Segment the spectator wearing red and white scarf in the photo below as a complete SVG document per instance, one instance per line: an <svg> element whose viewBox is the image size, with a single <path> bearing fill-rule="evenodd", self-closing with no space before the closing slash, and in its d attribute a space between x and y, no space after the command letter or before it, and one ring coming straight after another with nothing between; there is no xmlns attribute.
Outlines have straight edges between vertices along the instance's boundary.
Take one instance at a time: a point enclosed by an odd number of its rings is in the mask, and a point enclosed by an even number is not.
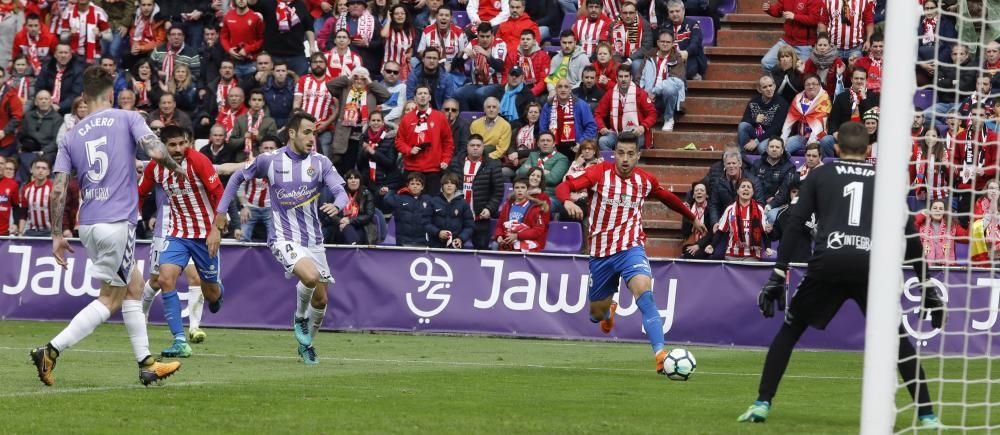
<svg viewBox="0 0 1000 435"><path fill-rule="evenodd" d="M652 100L647 93L633 82L629 65L620 65L617 74L617 86L603 97L594 113L600 136L598 143L602 149L613 150L617 143L617 138L619 134L632 131L638 138L639 149L652 146L652 128L657 116L657 112Z"/></svg>
<svg viewBox="0 0 1000 435"><path fill-rule="evenodd" d="M484 143L482 137L471 134L464 153L457 153L448 169L450 173L458 174L461 178L460 190L471 209L475 220L472 241L477 249L488 249L491 231L490 225L491 219L498 216L498 210L503 197L504 189L504 179L500 163L484 154Z"/></svg>
<svg viewBox="0 0 1000 435"><path fill-rule="evenodd" d="M176 26L169 29L166 43L154 49L150 55L151 60L153 61L159 74L159 79L164 80L173 77L173 73L174 65L178 63L184 63L190 68L192 77L200 77L201 63L200 56L196 48L185 45L185 32L179 27Z"/></svg>
<svg viewBox="0 0 1000 435"><path fill-rule="evenodd" d="M477 39L470 41L456 61L463 64L465 59L473 60L472 75L472 81L456 91L455 97L460 103L462 111L479 110L484 100L489 96L495 94L504 81L504 65L508 52L507 44L503 41L496 38L492 28L488 23L481 23L477 29Z"/></svg>
<svg viewBox="0 0 1000 435"><path fill-rule="evenodd" d="M468 41L464 31L452 23L452 12L449 7L443 6L438 9L434 23L424 28L420 36L420 40L417 48L417 52L421 57L424 51L429 47L434 47L438 49L441 55L441 60L450 65L454 59L467 45Z"/></svg>
<svg viewBox="0 0 1000 435"><path fill-rule="evenodd" d="M332 78L351 75L354 69L364 67L362 58L350 48L350 34L345 30L338 30L334 40L335 42L333 48L326 53L326 57L328 64L328 75Z"/></svg>
<svg viewBox="0 0 1000 435"><path fill-rule="evenodd" d="M23 108L25 111L30 107L29 103L33 100L36 89L34 73L28 64L27 59L22 56L13 60L13 65L10 77L6 79L6 83L10 88L12 93L21 100Z"/></svg>
<svg viewBox="0 0 1000 435"><path fill-rule="evenodd" d="M313 19L305 3L301 0L249 0L250 8L261 14L265 25L263 50L271 54L277 60L282 60L286 61L290 69L300 76L306 74L309 70L309 63L305 56L305 48L302 41L307 41L312 53L319 52L314 31Z"/></svg>
<svg viewBox="0 0 1000 435"><path fill-rule="evenodd" d="M614 57L617 62L631 65L633 76L638 76L641 71L643 61L646 55L654 50L654 34L648 22L638 14L635 3L625 3L621 7L619 20L614 23L611 29L611 39Z"/></svg>
<svg viewBox="0 0 1000 435"><path fill-rule="evenodd" d="M73 100L82 94L83 88L83 77L84 63L73 55L69 43L61 43L56 46L55 54L43 67L36 82L36 89L52 90L52 104L58 106L60 114L65 114L71 111Z"/></svg>
<svg viewBox="0 0 1000 435"><path fill-rule="evenodd" d="M151 0L140 0L134 21L129 29L130 51L125 57L123 64L130 66L137 59L147 56L157 47L166 41L165 21L158 17L159 7Z"/></svg>
<svg viewBox="0 0 1000 435"><path fill-rule="evenodd" d="M679 52L673 38L673 34L665 31L660 33L657 39L657 51L645 60L640 81L641 88L648 90L653 97L658 111L663 114L664 121L662 131L672 131L674 126L674 113L680 110L680 105L686 98L686 84L685 75L688 71L686 67L687 62Z"/></svg>
<svg viewBox="0 0 1000 435"><path fill-rule="evenodd" d="M510 8L508 0L469 0L466 7L466 10L472 27L477 28L480 23L486 22L492 27L496 27L507 21L510 16Z"/></svg>
<svg viewBox="0 0 1000 435"><path fill-rule="evenodd" d="M0 68L0 155L9 155L13 152L4 152L13 145L15 135L23 119L24 113L24 106L23 102L18 95L18 90L10 85L10 84L5 78L6 73Z"/></svg>
<svg viewBox="0 0 1000 435"><path fill-rule="evenodd" d="M511 14L508 20L498 26L496 37L506 43L508 47L516 47L520 41L522 33L527 30L532 32L536 40L541 40L542 38L538 24L529 16L525 13L524 0L510 0L510 4Z"/></svg>
<svg viewBox="0 0 1000 435"><path fill-rule="evenodd" d="M41 70L43 60L54 53L55 47L58 42L58 37L49 32L48 28L42 26L39 16L34 14L29 14L26 18L24 28L15 35L12 49L11 58L15 59L23 54L36 75Z"/></svg>
<svg viewBox="0 0 1000 435"><path fill-rule="evenodd" d="M547 53L538 46L535 35L531 30L525 30L521 33L519 42L516 49L508 52L503 70L507 75L516 66L520 67L524 75L524 85L530 89L533 96L541 96L546 90L545 77L549 76L550 59Z"/></svg>
<svg viewBox="0 0 1000 435"><path fill-rule="evenodd" d="M444 113L431 109L431 90L425 85L418 85L414 91L414 101L418 108L403 115L396 139L396 148L403 156L403 167L406 172L421 172L426 180L427 192L439 192L441 172L448 167L454 153L454 144L450 125Z"/></svg>
<svg viewBox="0 0 1000 435"><path fill-rule="evenodd" d="M345 30L349 33L351 47L363 59L363 66L372 71L378 71L381 66L384 48L383 42L380 34L382 26L381 17L375 17L368 9L367 0L348 0L348 11L339 15L335 21L336 30Z"/></svg>
<svg viewBox="0 0 1000 435"><path fill-rule="evenodd" d="M24 236L35 237L50 237L50 223L49 214L50 198L53 186L52 181L48 179L50 172L49 162L42 158L36 158L31 166L31 179L22 187L20 201L26 212L26 217L19 220L19 233Z"/></svg>
<svg viewBox="0 0 1000 435"><path fill-rule="evenodd" d="M876 93L880 93L882 78L884 43L882 35L874 35L869 41L870 47L868 56L862 57L856 61L855 66L863 68L868 72L867 87L868 90ZM954 88L954 84L949 87Z"/></svg>
<svg viewBox="0 0 1000 435"><path fill-rule="evenodd" d="M227 97L226 106L220 106L214 123L221 125L226 129L227 135L227 141L235 125L236 119L246 114L249 109L244 105L245 97L243 90L237 86L229 90Z"/></svg>
<svg viewBox="0 0 1000 435"><path fill-rule="evenodd" d="M841 58L847 59L853 56L861 57L863 51L868 51L870 38L874 31L874 12L875 0L824 0L823 15L818 24L818 33L827 33L834 48L838 49Z"/></svg>
<svg viewBox="0 0 1000 435"><path fill-rule="evenodd" d="M249 92L248 105L248 112L236 118L233 128L229 137L229 146L243 151L243 156L248 158L252 157L253 150L260 142L264 138L277 135L277 124L265 111L265 101L263 91L255 89Z"/></svg>
<svg viewBox="0 0 1000 435"><path fill-rule="evenodd" d="M336 122L331 152L334 163L344 170L355 167L357 155L347 155L350 137L360 133L363 127L368 125L369 115L376 112L379 105L388 99L390 95L387 89L380 83L371 81L370 74L366 68L358 66L349 77L343 76L332 79L325 84L331 95L339 101L338 112L335 116ZM342 163L338 162L342 157L346 161Z"/></svg>
<svg viewBox="0 0 1000 435"><path fill-rule="evenodd" d="M728 240L724 258L729 261L752 261L759 260L763 255L772 256L772 251L768 246L769 241L765 233L770 231L764 225L764 208L754 200L754 183L747 179L741 179L738 183L736 201L726 208L715 228L715 234L713 244L705 248L707 253L712 254L714 250L713 246L724 237Z"/></svg>
<svg viewBox="0 0 1000 435"><path fill-rule="evenodd" d="M107 14L100 6L90 4L90 0L77 0L77 3L62 11L59 18L52 22L53 32L59 35L61 39L69 41L73 53L83 58L86 63L95 63L102 56L100 39L111 40L112 36Z"/></svg>

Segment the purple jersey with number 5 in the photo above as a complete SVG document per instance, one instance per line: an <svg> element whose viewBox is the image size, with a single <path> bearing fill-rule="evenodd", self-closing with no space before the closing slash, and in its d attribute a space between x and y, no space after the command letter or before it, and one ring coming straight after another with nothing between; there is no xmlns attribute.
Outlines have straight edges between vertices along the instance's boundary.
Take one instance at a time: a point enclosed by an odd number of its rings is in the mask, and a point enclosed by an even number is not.
<svg viewBox="0 0 1000 435"><path fill-rule="evenodd" d="M138 203L137 176L135 162L137 143L140 138L153 134L139 113L115 109L105 109L89 115L75 124L58 144L58 152L53 171L70 174L74 169L80 184L80 199L79 224L84 225L128 221L134 225L137 221Z"/></svg>

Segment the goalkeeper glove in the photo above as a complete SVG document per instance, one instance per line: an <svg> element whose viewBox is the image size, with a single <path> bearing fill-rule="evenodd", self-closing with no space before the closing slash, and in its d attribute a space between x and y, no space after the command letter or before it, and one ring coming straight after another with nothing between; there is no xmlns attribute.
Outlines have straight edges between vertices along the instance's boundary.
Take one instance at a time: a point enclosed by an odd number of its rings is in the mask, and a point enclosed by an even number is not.
<svg viewBox="0 0 1000 435"><path fill-rule="evenodd" d="M785 298L786 284L786 271L775 267L768 281L762 288L758 296L758 306L762 314L766 318L770 318L774 316L774 303L777 302L777 307L778 311L784 311L786 306Z"/></svg>
<svg viewBox="0 0 1000 435"><path fill-rule="evenodd" d="M932 327L939 329L944 326L946 319L946 313L945 304L934 284L926 283L922 285L923 294L921 310L921 318L924 318L929 311Z"/></svg>

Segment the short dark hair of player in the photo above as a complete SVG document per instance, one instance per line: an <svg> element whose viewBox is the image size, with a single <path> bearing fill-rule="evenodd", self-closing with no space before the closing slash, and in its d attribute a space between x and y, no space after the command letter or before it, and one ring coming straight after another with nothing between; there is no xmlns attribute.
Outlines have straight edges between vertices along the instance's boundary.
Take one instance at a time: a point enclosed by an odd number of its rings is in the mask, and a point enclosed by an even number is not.
<svg viewBox="0 0 1000 435"><path fill-rule="evenodd" d="M316 119L310 114L302 110L298 110L293 113L289 119L287 123L287 130L294 130L298 132L301 124L303 120L309 121L315 123Z"/></svg>
<svg viewBox="0 0 1000 435"><path fill-rule="evenodd" d="M477 140L481 141L481 142L485 143L483 136L474 133L469 136L468 141Z"/></svg>
<svg viewBox="0 0 1000 435"><path fill-rule="evenodd" d="M114 79L110 74L98 65L94 65L87 68L83 77L83 89L84 95L89 102L95 101L104 95L109 91L113 89Z"/></svg>
<svg viewBox="0 0 1000 435"><path fill-rule="evenodd" d="M856 156L865 154L869 143L869 135L866 129L862 123L852 121L842 124L838 130L838 145L841 149L841 153Z"/></svg>
<svg viewBox="0 0 1000 435"><path fill-rule="evenodd" d="M166 125L160 132L160 137L162 142L165 143L169 140L179 137L182 137L189 140L192 136L191 132L186 128L175 125Z"/></svg>
<svg viewBox="0 0 1000 435"><path fill-rule="evenodd" d="M530 185L528 176L521 176L523 177L518 177L513 181L512 186L515 186L519 184L523 184L524 186L529 187Z"/></svg>
<svg viewBox="0 0 1000 435"><path fill-rule="evenodd" d="M416 172L412 172L407 175L406 180L407 185L412 181L418 181L422 185L426 186L425 178L422 173Z"/></svg>
<svg viewBox="0 0 1000 435"><path fill-rule="evenodd" d="M560 40L566 38L572 38L576 41L576 36L573 32L572 30L564 30L564 31L560 33Z"/></svg>
<svg viewBox="0 0 1000 435"><path fill-rule="evenodd" d="M492 35L493 34L493 30L492 25L488 22L480 22L477 27L477 34L488 34Z"/></svg>
<svg viewBox="0 0 1000 435"><path fill-rule="evenodd" d="M807 144L803 152L805 153L811 150L815 150L821 154L821 147L820 143L816 142L812 142L808 144Z"/></svg>
<svg viewBox="0 0 1000 435"><path fill-rule="evenodd" d="M458 187L462 185L460 177L456 174L452 172L446 172L442 177L440 182L442 186L449 183L454 185Z"/></svg>
<svg viewBox="0 0 1000 435"><path fill-rule="evenodd" d="M631 131L629 131L619 134L617 139L617 143L619 146L624 143L628 144L632 144L636 146L637 151L639 150L638 143L638 136Z"/></svg>
<svg viewBox="0 0 1000 435"><path fill-rule="evenodd" d="M631 77L631 66L628 64L620 64L617 69L616 73L627 72Z"/></svg>

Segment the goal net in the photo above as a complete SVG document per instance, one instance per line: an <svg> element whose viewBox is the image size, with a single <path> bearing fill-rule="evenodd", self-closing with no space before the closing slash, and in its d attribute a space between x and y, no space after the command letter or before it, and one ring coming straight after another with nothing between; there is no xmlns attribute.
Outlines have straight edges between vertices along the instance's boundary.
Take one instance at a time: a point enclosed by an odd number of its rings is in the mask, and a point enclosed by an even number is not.
<svg viewBox="0 0 1000 435"><path fill-rule="evenodd" d="M1000 298L1000 279L995 272L1000 253L1000 224L997 151L1000 128L1000 99L989 91L999 93L1000 44L994 42L1000 35L1000 2L993 0L889 0L882 92L872 250L861 430L865 433L923 433L921 417L928 409L913 401L897 371L899 338L906 338L916 346L916 358L923 367L932 410L948 432L981 433L1000 432L1000 326L997 321ZM921 284L912 270L894 274L903 260L902 237L917 239L922 243L928 280ZM925 286L940 293L949 313L944 328L934 328L928 317L920 314L921 296ZM919 224L916 234L903 234L904 219L914 217Z"/></svg>

